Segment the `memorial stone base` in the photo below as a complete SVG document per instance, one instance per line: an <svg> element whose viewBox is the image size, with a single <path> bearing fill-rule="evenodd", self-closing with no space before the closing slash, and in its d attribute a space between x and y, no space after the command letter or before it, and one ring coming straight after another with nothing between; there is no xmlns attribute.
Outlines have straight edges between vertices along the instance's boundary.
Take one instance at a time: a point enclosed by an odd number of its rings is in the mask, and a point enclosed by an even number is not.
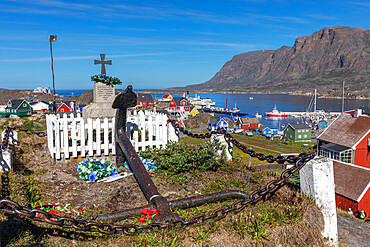
<svg viewBox="0 0 370 247"><path fill-rule="evenodd" d="M83 117L85 120L89 118L95 119L98 118L102 119L103 118L111 118L115 117L116 111L117 110L112 108L112 103L93 103L83 108Z"/></svg>
<svg viewBox="0 0 370 247"><path fill-rule="evenodd" d="M112 104L115 98L115 87L99 82L94 84L93 89L93 94L94 102L91 104L84 107L83 112L83 117L85 120L89 118L95 119L98 118L102 119L103 118L111 118L115 117L116 109L112 109Z"/></svg>

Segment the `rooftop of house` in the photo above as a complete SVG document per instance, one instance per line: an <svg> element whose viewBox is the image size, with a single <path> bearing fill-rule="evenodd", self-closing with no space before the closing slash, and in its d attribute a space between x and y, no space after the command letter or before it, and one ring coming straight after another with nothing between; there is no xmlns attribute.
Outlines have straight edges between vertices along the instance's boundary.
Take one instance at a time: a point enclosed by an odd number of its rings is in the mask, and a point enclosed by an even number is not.
<svg viewBox="0 0 370 247"><path fill-rule="evenodd" d="M310 129L310 128L307 124L303 123L289 123L287 127L290 126L295 130L302 129Z"/></svg>
<svg viewBox="0 0 370 247"><path fill-rule="evenodd" d="M140 102L147 102L154 101L152 95L148 93L137 93L137 100Z"/></svg>
<svg viewBox="0 0 370 247"><path fill-rule="evenodd" d="M251 118L241 118L240 117L241 123L246 124L258 124L259 122L257 118L255 117Z"/></svg>
<svg viewBox="0 0 370 247"><path fill-rule="evenodd" d="M184 97L173 97L174 103L175 101L176 106L180 106L181 104L179 103L183 100L187 100L186 101L188 100Z"/></svg>
<svg viewBox="0 0 370 247"><path fill-rule="evenodd" d="M222 120L224 119L220 118L210 118L208 122L208 124L214 125L218 125L216 124L218 123Z"/></svg>
<svg viewBox="0 0 370 247"><path fill-rule="evenodd" d="M338 194L348 198L357 202L361 200L363 196L369 188L370 182L370 169L354 165L336 161L333 162L334 174L335 192Z"/></svg>
<svg viewBox="0 0 370 247"><path fill-rule="evenodd" d="M356 117L347 114L343 114L337 118L317 139L327 142L333 143L347 147L354 147L370 130L370 116L360 116Z"/></svg>
<svg viewBox="0 0 370 247"><path fill-rule="evenodd" d="M22 103L23 101L27 102L25 100L21 99L22 100L18 99L12 99L14 100L9 100L11 101L13 105L12 109L17 109Z"/></svg>

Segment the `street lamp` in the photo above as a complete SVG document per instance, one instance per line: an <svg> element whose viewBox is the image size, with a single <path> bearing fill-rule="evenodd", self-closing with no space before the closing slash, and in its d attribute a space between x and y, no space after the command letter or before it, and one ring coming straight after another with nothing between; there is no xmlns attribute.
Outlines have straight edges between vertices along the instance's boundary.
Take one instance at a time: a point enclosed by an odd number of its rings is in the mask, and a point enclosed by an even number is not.
<svg viewBox="0 0 370 247"><path fill-rule="evenodd" d="M52 46L52 42L55 42L57 40L57 36L55 35L49 35L50 46L51 58L52 77L53 81L53 106L54 114L56 114L56 110L55 93L55 87L54 76L53 61Z"/></svg>

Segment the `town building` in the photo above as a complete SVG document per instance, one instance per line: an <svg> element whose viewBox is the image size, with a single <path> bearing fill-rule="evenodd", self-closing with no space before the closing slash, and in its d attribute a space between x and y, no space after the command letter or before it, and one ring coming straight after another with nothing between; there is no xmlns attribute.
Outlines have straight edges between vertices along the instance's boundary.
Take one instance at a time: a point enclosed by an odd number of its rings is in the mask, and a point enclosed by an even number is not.
<svg viewBox="0 0 370 247"><path fill-rule="evenodd" d="M236 125L240 128L248 130L251 129L257 129L260 125L257 117L253 117L249 118L249 117L246 118L238 117L236 123Z"/></svg>
<svg viewBox="0 0 370 247"><path fill-rule="evenodd" d="M51 108L50 104L44 101L39 101L41 102L31 102L30 105L32 106L33 110L39 112L43 113L45 112L49 112L49 111Z"/></svg>
<svg viewBox="0 0 370 247"><path fill-rule="evenodd" d="M190 112L189 115L191 115L193 117L197 115L198 113L199 115L199 111L194 107Z"/></svg>
<svg viewBox="0 0 370 247"><path fill-rule="evenodd" d="M289 123L285 128L283 131L283 138L286 140L294 142L299 142L310 141L311 139L311 127L304 123L294 123L296 124Z"/></svg>
<svg viewBox="0 0 370 247"><path fill-rule="evenodd" d="M51 91L50 87L36 87L33 92L46 93L51 93Z"/></svg>
<svg viewBox="0 0 370 247"><path fill-rule="evenodd" d="M370 116L366 116L355 114L354 115L342 114L328 127L324 131L322 134L317 137L318 154L325 157L335 160L357 165L363 167L370 168Z"/></svg>
<svg viewBox="0 0 370 247"><path fill-rule="evenodd" d="M358 214L361 209L365 211L367 215L365 219L369 218L370 214L370 169L363 167L338 161L333 162L334 173L335 193L336 207L348 212L349 207L354 212L354 216L358 217Z"/></svg>
<svg viewBox="0 0 370 247"><path fill-rule="evenodd" d="M73 112L73 107L71 107L67 104L69 103L61 102L57 104L56 107L56 109L57 107L56 112Z"/></svg>
<svg viewBox="0 0 370 247"><path fill-rule="evenodd" d="M143 93L137 93L137 107L153 107L154 105L154 100L151 94Z"/></svg>
<svg viewBox="0 0 370 247"><path fill-rule="evenodd" d="M169 105L168 111L171 113L180 113L178 114L184 113L186 114L190 112L190 106L188 100L184 97L173 97Z"/></svg>
<svg viewBox="0 0 370 247"><path fill-rule="evenodd" d="M5 109L5 113L0 114L3 115L8 115L6 116L12 115L16 115L20 117L29 116L33 114L33 109L30 104L26 101L24 100L20 100L16 99L14 100L9 100L6 108Z"/></svg>
<svg viewBox="0 0 370 247"><path fill-rule="evenodd" d="M170 102L173 98L174 97L170 94L164 94L162 97L161 101L166 101Z"/></svg>
<svg viewBox="0 0 370 247"><path fill-rule="evenodd" d="M229 126L227 122L222 118L210 118L208 121L208 130L210 131L223 130L227 130Z"/></svg>
<svg viewBox="0 0 370 247"><path fill-rule="evenodd" d="M270 137L278 134L278 130L276 129L272 129L268 127L264 127L260 132L261 135L262 133L262 135Z"/></svg>

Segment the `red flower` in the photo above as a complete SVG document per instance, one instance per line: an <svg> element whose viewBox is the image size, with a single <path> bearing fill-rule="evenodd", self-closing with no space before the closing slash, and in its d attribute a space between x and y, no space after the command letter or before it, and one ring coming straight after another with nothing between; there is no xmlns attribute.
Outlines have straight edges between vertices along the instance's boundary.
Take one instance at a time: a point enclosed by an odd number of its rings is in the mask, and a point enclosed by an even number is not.
<svg viewBox="0 0 370 247"><path fill-rule="evenodd" d="M142 215L138 220L139 222L144 223L144 219Z"/></svg>
<svg viewBox="0 0 370 247"><path fill-rule="evenodd" d="M76 214L73 210L71 213L74 217Z"/></svg>
<svg viewBox="0 0 370 247"><path fill-rule="evenodd" d="M157 215L157 210L153 208L153 209L150 210L150 214L154 214Z"/></svg>
<svg viewBox="0 0 370 247"><path fill-rule="evenodd" d="M53 201L52 206L55 206L55 203Z"/></svg>
<svg viewBox="0 0 370 247"><path fill-rule="evenodd" d="M46 205L48 205L47 201L45 204Z"/></svg>
<svg viewBox="0 0 370 247"><path fill-rule="evenodd" d="M150 210L147 208L146 208L142 210L141 213L142 214L146 214L146 215L150 214Z"/></svg>
<svg viewBox="0 0 370 247"><path fill-rule="evenodd" d="M57 215L59 213L55 210L51 210L50 213L51 214Z"/></svg>

